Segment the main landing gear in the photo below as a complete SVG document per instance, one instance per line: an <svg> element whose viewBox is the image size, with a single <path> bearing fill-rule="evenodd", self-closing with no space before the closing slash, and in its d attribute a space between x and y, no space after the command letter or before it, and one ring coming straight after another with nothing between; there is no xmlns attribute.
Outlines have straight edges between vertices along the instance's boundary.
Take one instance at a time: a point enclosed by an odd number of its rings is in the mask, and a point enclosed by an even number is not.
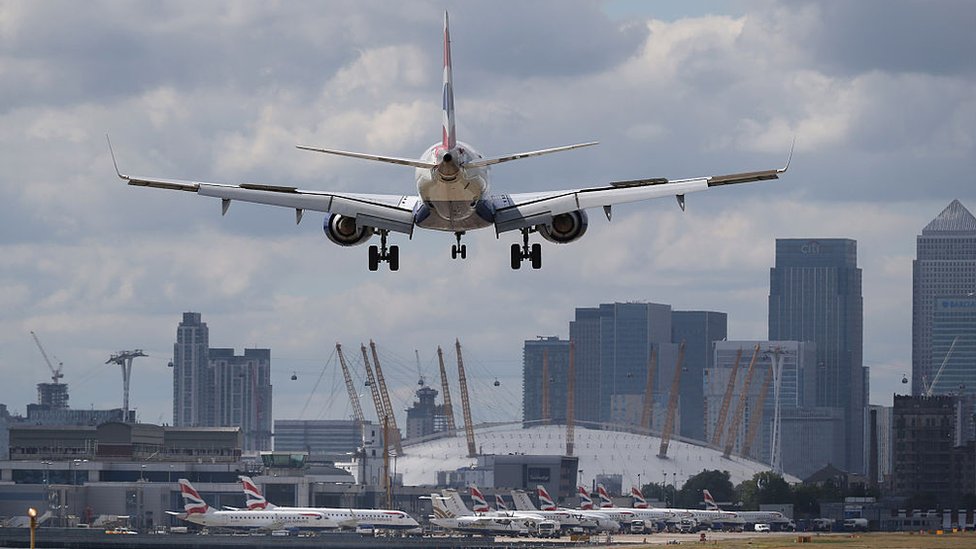
<svg viewBox="0 0 976 549"><path fill-rule="evenodd" d="M463 231L455 232L455 234L457 243L452 246L451 254L453 259L466 259L466 245L461 244L461 237L465 234Z"/></svg>
<svg viewBox="0 0 976 549"><path fill-rule="evenodd" d="M511 249L511 267L516 270L520 269L523 259L529 259L533 269L540 269L542 265L541 250L541 244L537 243L530 245L528 244L530 228L521 229L523 241L522 245L516 244L512 244Z"/></svg>
<svg viewBox="0 0 976 549"><path fill-rule="evenodd" d="M369 248L369 271L377 271L380 262L387 262L391 271L397 271L399 267L399 249L397 245L387 246L388 230L380 230L381 245L378 247L372 244Z"/></svg>

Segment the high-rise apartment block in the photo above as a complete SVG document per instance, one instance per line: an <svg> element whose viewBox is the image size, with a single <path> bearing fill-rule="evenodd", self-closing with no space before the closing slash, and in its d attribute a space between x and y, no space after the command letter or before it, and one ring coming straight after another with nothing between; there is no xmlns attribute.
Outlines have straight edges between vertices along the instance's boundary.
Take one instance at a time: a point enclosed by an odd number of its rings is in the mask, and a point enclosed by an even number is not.
<svg viewBox="0 0 976 549"><path fill-rule="evenodd" d="M914 395L933 394L964 394L972 397L976 396L976 321L976 225L976 219L958 200L954 200L917 235L916 259L913 264L912 390Z"/></svg>
<svg viewBox="0 0 976 549"><path fill-rule="evenodd" d="M770 286L768 328L770 340L813 342L816 346L815 406L841 408L845 422L844 445L845 467L850 472L860 472L864 465L863 452L864 409L867 404L867 376L863 364L863 304L861 288L861 271L857 266L856 241L848 239L776 239L776 262L770 273Z"/></svg>
<svg viewBox="0 0 976 549"><path fill-rule="evenodd" d="M243 433L243 451L271 450L272 405L272 388L270 379L271 361L269 349L245 349L244 355L235 355L233 349L210 349L209 344L209 329L199 313L187 312L178 327L173 359L173 425L177 427L240 427Z"/></svg>

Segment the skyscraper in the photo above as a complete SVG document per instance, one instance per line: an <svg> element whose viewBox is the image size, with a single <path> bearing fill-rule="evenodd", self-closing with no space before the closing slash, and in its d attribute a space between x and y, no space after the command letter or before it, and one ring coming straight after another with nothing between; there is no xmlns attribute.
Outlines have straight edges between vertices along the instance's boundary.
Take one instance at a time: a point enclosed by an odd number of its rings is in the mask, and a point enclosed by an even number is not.
<svg viewBox="0 0 976 549"><path fill-rule="evenodd" d="M927 225L917 237L917 250L913 268L912 390L914 395L923 395L935 379L944 362L943 372L933 387L932 394L944 394L960 392L976 395L976 370L973 365L976 360L976 285L976 218L957 200L953 200L940 214Z"/></svg>
<svg viewBox="0 0 976 549"><path fill-rule="evenodd" d="M243 355L236 355L233 348L209 350L209 367L213 373L214 386L209 391L214 420L213 427L240 426L242 434L242 450L251 452L271 449L272 405L272 386L270 380L271 358L269 349L245 349Z"/></svg>
<svg viewBox="0 0 976 549"><path fill-rule="evenodd" d="M861 288L861 271L857 266L856 241L848 239L776 239L776 262L770 273L769 318L769 339L775 341L810 341L816 343L816 406L842 408L845 421L846 470L859 473L863 468L863 410L867 403L865 376L863 364L863 302Z"/></svg>
<svg viewBox="0 0 976 549"><path fill-rule="evenodd" d="M525 340L523 348L523 422L538 422L547 416L553 423L565 423L567 412L568 371L570 342L554 336L542 336L532 340ZM543 384L548 384L548 414L543 408ZM586 405L577 399L575 405L575 417L579 417L580 405ZM543 377L544 361L546 365L546 373ZM579 370L575 371L579 379Z"/></svg>
<svg viewBox="0 0 976 549"><path fill-rule="evenodd" d="M681 420L679 432L682 436L705 441L704 392L704 372L712 365L714 357L713 343L727 339L727 313L708 311L673 311L672 316L672 342L677 343L686 342L686 347L680 384L680 416Z"/></svg>
<svg viewBox="0 0 976 549"><path fill-rule="evenodd" d="M209 344L209 330L200 313L186 312L178 327L173 359L173 425L179 427L211 427L240 426L243 437L243 451L271 450L272 404L272 387L270 381L270 349L245 349L244 355L235 355L233 349L210 349Z"/></svg>
<svg viewBox="0 0 976 549"><path fill-rule="evenodd" d="M650 303L612 303L593 308L577 308L575 320L570 323L570 338L575 345L576 395L576 419L585 421L639 424L651 349L658 350L658 363L654 393L666 396L672 378L677 345L671 343L672 325L670 305ZM654 402L659 402L667 398L658 396Z"/></svg>
<svg viewBox="0 0 976 549"><path fill-rule="evenodd" d="M209 367L209 331L206 323L202 322L200 313L185 312L178 327L173 357L173 425L179 427L214 426L213 409L210 403L210 393L213 387L213 372Z"/></svg>

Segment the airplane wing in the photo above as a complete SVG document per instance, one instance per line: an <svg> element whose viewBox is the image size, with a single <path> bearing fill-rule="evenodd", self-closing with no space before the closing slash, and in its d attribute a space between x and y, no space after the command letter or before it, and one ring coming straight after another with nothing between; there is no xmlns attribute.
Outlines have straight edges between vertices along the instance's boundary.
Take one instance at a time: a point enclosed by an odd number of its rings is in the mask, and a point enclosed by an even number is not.
<svg viewBox="0 0 976 549"><path fill-rule="evenodd" d="M120 171L112 151L113 162L118 176L130 185L193 192L199 195L217 198L222 200L222 212L226 213L233 200L291 208L296 211L296 222L300 222L305 210L330 213L355 218L357 224L412 235L414 224L413 209L420 197L400 195L381 195L303 190L292 187L252 183L230 184L124 175Z"/></svg>
<svg viewBox="0 0 976 549"><path fill-rule="evenodd" d="M602 206L608 218L613 205L671 196L676 196L680 207L684 210L684 196L689 193L703 191L719 186L765 180L776 179L789 168L789 160L784 168L750 172L682 179L651 178L611 182L608 186L538 193L523 193L492 196L492 203L495 209L495 221L496 233L512 231L547 223L556 215Z"/></svg>

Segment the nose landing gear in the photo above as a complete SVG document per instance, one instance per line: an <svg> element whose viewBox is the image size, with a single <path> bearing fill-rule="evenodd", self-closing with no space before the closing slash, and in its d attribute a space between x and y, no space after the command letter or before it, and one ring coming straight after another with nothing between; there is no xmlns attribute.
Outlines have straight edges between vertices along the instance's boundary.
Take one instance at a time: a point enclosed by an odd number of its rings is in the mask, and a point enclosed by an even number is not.
<svg viewBox="0 0 976 549"><path fill-rule="evenodd" d="M452 246L452 259L456 259L460 258L462 260L466 258L466 245L461 244L461 238L465 233L462 231L455 233L457 243Z"/></svg>
<svg viewBox="0 0 976 549"><path fill-rule="evenodd" d="M530 245L528 244L530 228L523 228L521 231L523 239L522 245L517 244L512 244L511 249L511 265L512 269L516 270L520 269L522 261L526 259L530 260L533 269L540 269L542 265L541 250L541 244L537 243Z"/></svg>
<svg viewBox="0 0 976 549"><path fill-rule="evenodd" d="M378 247L372 244L369 248L369 271L377 271L380 262L387 262L391 271L397 271L399 267L399 249L397 245L387 246L388 230L380 230L381 245Z"/></svg>

